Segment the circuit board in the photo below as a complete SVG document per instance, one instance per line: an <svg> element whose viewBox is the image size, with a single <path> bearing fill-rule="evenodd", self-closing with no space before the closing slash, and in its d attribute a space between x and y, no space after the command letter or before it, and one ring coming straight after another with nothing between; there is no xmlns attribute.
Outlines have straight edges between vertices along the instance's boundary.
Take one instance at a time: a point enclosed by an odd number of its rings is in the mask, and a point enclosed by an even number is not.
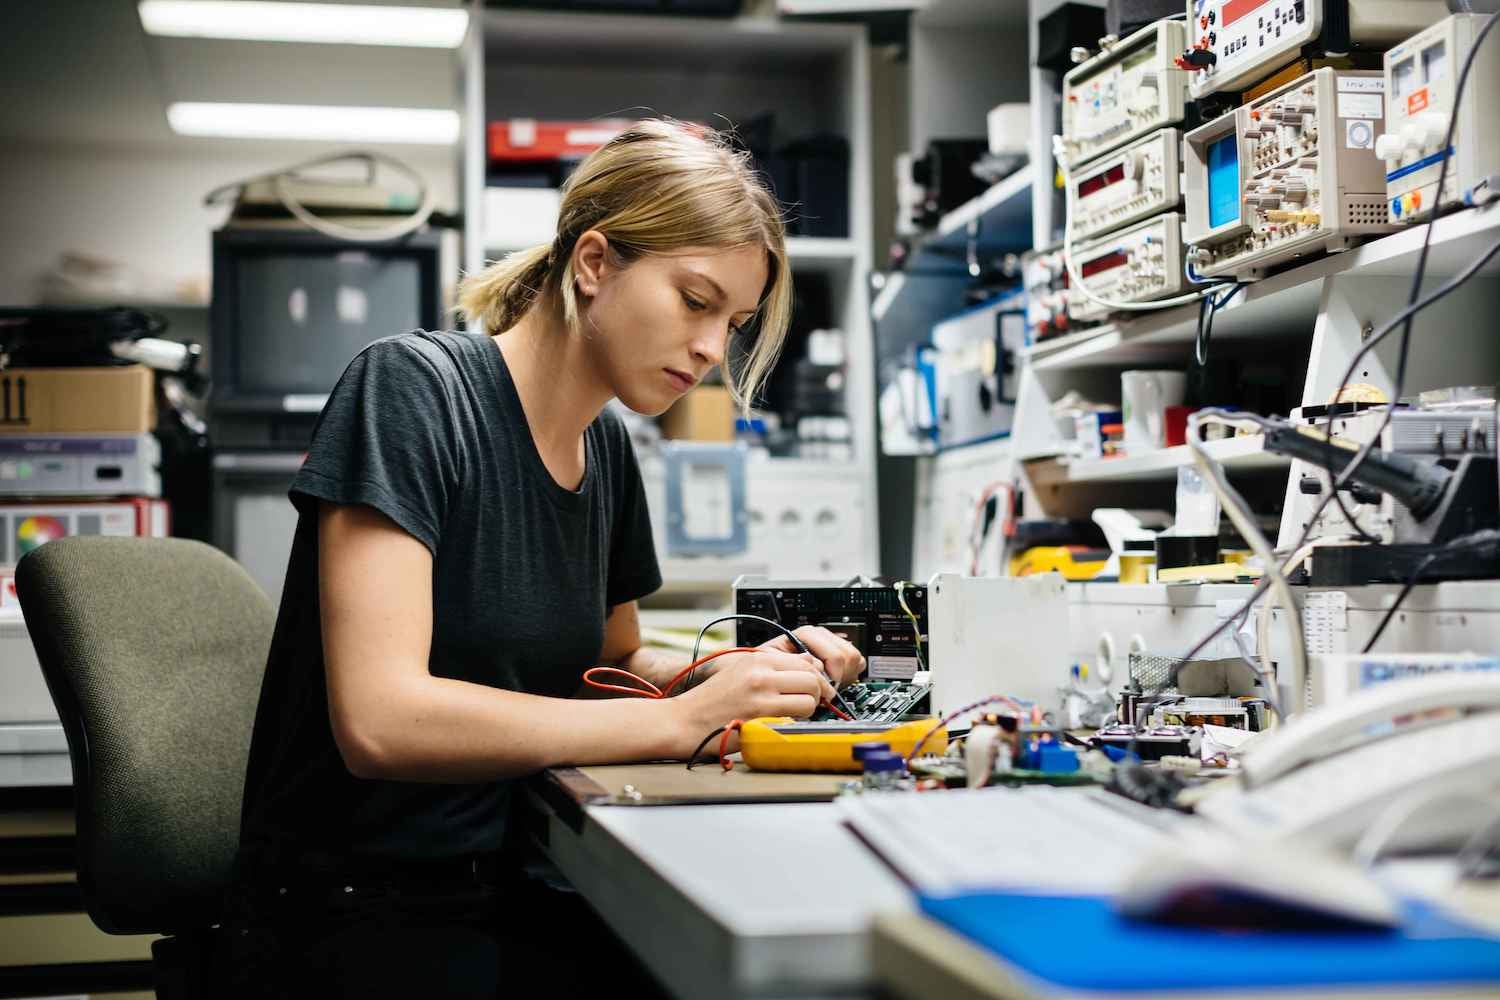
<svg viewBox="0 0 1500 1000"><path fill-rule="evenodd" d="M848 706L854 719L862 722L895 723L910 714L919 714L929 692L928 684L897 681L865 681L853 683L841 690L842 701ZM826 721L838 718L825 707L813 716L813 721Z"/></svg>

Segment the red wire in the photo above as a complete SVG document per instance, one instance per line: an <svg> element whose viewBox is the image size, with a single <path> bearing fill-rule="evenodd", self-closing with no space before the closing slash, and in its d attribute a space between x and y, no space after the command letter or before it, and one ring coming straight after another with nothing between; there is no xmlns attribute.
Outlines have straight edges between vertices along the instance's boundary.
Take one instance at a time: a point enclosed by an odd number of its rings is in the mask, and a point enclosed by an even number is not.
<svg viewBox="0 0 1500 1000"><path fill-rule="evenodd" d="M670 697L674 693L674 689L693 669L721 656L733 653L754 652L758 651L747 647L737 647L712 653L702 657L684 668L670 680L664 690L638 675L614 666L596 666L584 672L583 683L597 689L655 699ZM641 686L626 687L597 681L595 677L603 675L618 675L629 679L632 684Z"/></svg>
<svg viewBox="0 0 1500 1000"><path fill-rule="evenodd" d="M732 649L721 649L696 660L679 670L675 677L666 682L666 688L659 688L641 676L615 667L591 667L583 673L583 684L601 691L614 691L619 694L628 694L645 699L665 699L672 696L673 690L686 676L710 660L725 657L733 652L764 652L747 646L736 646ZM629 680L631 685L642 685L642 687L623 687L617 684L606 684L593 678L604 675L617 675ZM848 724L854 719L831 702L819 702L822 706Z"/></svg>
<svg viewBox="0 0 1500 1000"><path fill-rule="evenodd" d="M730 735L742 728L743 721L736 719L731 722L725 727L720 739L719 758L722 769L727 772L733 769L733 762L728 759L728 752L727 748Z"/></svg>

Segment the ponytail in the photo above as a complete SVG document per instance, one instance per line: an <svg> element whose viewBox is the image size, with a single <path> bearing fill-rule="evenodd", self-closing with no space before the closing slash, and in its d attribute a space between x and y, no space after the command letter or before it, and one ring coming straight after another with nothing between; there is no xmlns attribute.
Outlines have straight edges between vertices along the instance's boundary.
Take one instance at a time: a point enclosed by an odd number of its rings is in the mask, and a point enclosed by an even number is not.
<svg viewBox="0 0 1500 1000"><path fill-rule="evenodd" d="M464 314L466 328L485 333L500 333L513 327L547 290L547 283L551 277L554 244L544 244L512 253L462 280L457 288L458 310Z"/></svg>

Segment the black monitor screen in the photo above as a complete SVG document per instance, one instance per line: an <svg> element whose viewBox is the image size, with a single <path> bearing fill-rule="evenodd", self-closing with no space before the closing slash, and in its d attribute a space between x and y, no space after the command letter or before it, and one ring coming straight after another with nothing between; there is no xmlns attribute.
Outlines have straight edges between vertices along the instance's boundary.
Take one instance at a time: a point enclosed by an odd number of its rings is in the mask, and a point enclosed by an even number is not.
<svg viewBox="0 0 1500 1000"><path fill-rule="evenodd" d="M330 392L351 359L366 345L380 338L423 327L423 275L419 261L411 256L374 255L356 249L327 254L251 253L235 258L238 285L235 390L246 395L325 394Z"/></svg>

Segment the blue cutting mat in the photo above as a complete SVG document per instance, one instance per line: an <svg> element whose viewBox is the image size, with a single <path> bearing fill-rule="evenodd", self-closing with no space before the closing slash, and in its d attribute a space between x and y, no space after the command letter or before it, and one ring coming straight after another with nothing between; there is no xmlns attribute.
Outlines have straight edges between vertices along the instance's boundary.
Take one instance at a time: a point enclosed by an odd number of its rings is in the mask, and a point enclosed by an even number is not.
<svg viewBox="0 0 1500 1000"><path fill-rule="evenodd" d="M1393 930L1233 931L1154 924L1119 916L1109 898L1084 896L1041 896L996 892L979 892L944 896L918 896L921 911L1035 977L1064 988L1122 993L1171 990L1174 982L1193 990L1275 986L1500 984L1500 939L1449 919L1430 906L1410 900L1404 904L1406 926Z"/></svg>

